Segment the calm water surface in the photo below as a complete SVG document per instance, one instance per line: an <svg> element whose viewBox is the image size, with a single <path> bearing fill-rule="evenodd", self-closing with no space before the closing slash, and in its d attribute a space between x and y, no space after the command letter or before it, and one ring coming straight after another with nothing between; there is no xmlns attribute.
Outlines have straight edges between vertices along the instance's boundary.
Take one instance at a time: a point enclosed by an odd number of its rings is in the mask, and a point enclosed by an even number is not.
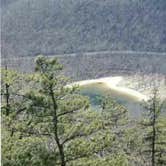
<svg viewBox="0 0 166 166"><path fill-rule="evenodd" d="M81 89L81 94L89 97L92 107L96 109L100 109L101 99L103 97L109 95L120 104L121 104L126 107L129 111L129 116L133 117L134 118L140 118L143 110L143 108L140 102L139 102L134 98L133 97L126 94L121 93L114 90L112 90L104 85L105 84L99 83L94 83L89 85L81 86L80 91Z"/></svg>

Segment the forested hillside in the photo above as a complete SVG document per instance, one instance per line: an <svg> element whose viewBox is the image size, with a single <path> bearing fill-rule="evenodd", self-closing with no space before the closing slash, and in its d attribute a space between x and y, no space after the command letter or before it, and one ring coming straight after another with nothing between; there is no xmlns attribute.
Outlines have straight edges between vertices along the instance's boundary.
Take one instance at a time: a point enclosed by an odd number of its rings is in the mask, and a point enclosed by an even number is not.
<svg viewBox="0 0 166 166"><path fill-rule="evenodd" d="M40 53L45 54L60 54L78 52L105 50L123 50L146 51L166 52L166 38L165 34L166 20L165 22L166 14L166 0L106 0L102 1L94 0L21 0L2 0L1 4L2 4L1 10L2 16L2 54L4 57L9 56L32 56Z"/></svg>

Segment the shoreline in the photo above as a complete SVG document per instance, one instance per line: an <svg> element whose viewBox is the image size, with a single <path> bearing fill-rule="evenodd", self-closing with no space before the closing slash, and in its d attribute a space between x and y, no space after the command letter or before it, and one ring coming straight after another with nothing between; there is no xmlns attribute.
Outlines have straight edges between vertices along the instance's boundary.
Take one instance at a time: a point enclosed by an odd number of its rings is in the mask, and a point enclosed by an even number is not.
<svg viewBox="0 0 166 166"><path fill-rule="evenodd" d="M136 100L140 102L142 101L146 101L148 100L148 96L145 95L133 89L127 87L121 86L120 87L120 82L124 80L125 79L121 76L114 76L110 77L105 77L97 79L86 80L75 82L70 84L69 86L79 85L80 86L91 85L89 84L100 83L105 84L105 86L106 86L111 90L113 90L117 92L128 96L131 97L135 98Z"/></svg>

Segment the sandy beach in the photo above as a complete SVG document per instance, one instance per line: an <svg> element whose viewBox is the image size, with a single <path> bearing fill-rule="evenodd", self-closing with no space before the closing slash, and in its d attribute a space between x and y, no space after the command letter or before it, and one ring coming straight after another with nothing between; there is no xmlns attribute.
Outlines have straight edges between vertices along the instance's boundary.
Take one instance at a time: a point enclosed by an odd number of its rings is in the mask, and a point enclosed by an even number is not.
<svg viewBox="0 0 166 166"><path fill-rule="evenodd" d="M125 79L121 76L116 76L114 77L106 77L97 79L87 80L86 80L75 82L69 85L70 86L77 85L81 86L97 83L101 83L106 85L104 86L106 86L112 90L116 91L116 92L124 94L134 98L139 101L144 101L142 100L146 101L148 100L148 96L145 95L133 89L127 87L121 86L120 87L120 82L121 82Z"/></svg>

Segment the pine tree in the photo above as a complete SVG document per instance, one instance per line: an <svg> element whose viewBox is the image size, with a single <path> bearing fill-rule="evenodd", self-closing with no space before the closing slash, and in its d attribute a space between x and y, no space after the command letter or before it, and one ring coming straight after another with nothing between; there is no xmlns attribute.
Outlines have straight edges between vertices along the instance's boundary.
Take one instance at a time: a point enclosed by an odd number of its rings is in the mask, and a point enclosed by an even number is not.
<svg viewBox="0 0 166 166"><path fill-rule="evenodd" d="M142 123L144 136L143 137L143 144L147 145L148 146L143 146L143 153L146 154L147 158L148 160L149 158L149 163L153 166L165 165L166 163L166 159L165 161L164 157L166 150L166 145L165 138L166 133L164 127L165 123L164 123L163 119L165 119L164 114L165 109L163 107L164 101L161 101L157 89L155 89L151 98L148 102L144 104L145 110L144 119Z"/></svg>
<svg viewBox="0 0 166 166"><path fill-rule="evenodd" d="M6 134L3 140L4 144L3 150L4 152L3 159L7 165L10 165L8 158L16 165L22 164L23 165L32 165L39 160L38 165L43 165L44 152L45 151L49 160L44 160L55 165L67 166L80 165L84 165L89 162L95 165L96 159L100 160L101 158L99 154L104 151L107 147L111 145L113 137L103 126L104 122L101 117L101 114L89 109L89 102L87 98L82 96L78 93L78 87L74 87L68 86L68 79L61 74L63 66L58 63L57 59L48 59L41 56L37 58L36 63L35 73L30 74L27 76L25 75L24 85L20 90L16 92L13 101L14 105L20 107L10 107L13 108L10 120L10 125L6 125L5 130L14 131L12 137ZM9 123L9 119L4 119L5 123ZM16 149L9 152L7 149ZM36 148L28 148L36 145ZM104 155L103 159L109 156ZM23 111L17 111L21 109ZM112 161L112 158L108 159ZM6 139L9 143L7 144Z"/></svg>
<svg viewBox="0 0 166 166"><path fill-rule="evenodd" d="M30 111L32 111L31 115L33 120L36 124L35 129L38 124L40 130L37 132L42 132L43 135L50 135L50 139L55 143L58 150L55 154L56 156L58 152L59 160L55 163L59 162L61 166L65 166L66 164L65 148L64 144L69 141L82 134L80 133L71 133L72 125L68 122L74 123L75 120L73 114L77 114L75 112L82 110L80 109L84 109L89 105L86 99L78 94L74 94L76 88L70 88L66 87L67 83L67 79L59 75L63 67L58 63L56 59L51 60L47 60L43 57L39 57L36 61L36 71L35 76L36 89L31 91L26 94L29 99L31 99L31 102L29 106ZM70 131L68 134L68 129ZM69 123L67 126L66 123Z"/></svg>
<svg viewBox="0 0 166 166"><path fill-rule="evenodd" d="M128 120L128 112L126 108L120 104L119 104L109 96L107 96L103 99L102 103L101 108L102 106L102 113L104 120L106 124L105 125L110 131L114 136L113 146L110 147L109 151L110 153L119 154L119 153L124 154L127 158L127 142L126 137L125 139L127 133L129 121Z"/></svg>
<svg viewBox="0 0 166 166"><path fill-rule="evenodd" d="M8 69L6 65L5 69L1 69L1 79L2 77L1 86L1 101L2 119L2 123L3 127L7 127L6 128L10 133L11 137L14 133L14 120L16 120L19 113L25 110L26 109L23 103L23 99L21 95L20 96L20 92L22 89L23 81L24 77L22 75L17 73L16 71Z"/></svg>
<svg viewBox="0 0 166 166"><path fill-rule="evenodd" d="M2 94L3 102L3 125L4 123L2 142L3 143L2 150L3 153L2 158L4 166L19 166L23 165L42 166L46 165L75 166L96 166L100 165L107 166L115 165L120 166L127 166L128 164L127 156L121 148L122 142L119 144L124 134L124 129L126 109L120 106L115 104L115 102L105 104L102 112L89 109L89 102L87 98L79 94L79 88L74 86L74 87L68 85L69 81L67 78L62 75L62 65L59 64L56 58L48 59L41 56L36 59L36 67L34 73L21 75L17 73L11 74L14 71L5 70L5 74L3 78ZM9 86L8 89L9 99L7 103L6 96L6 82ZM7 109L9 108L9 113L5 114ZM117 148L118 143L120 146Z"/></svg>
<svg viewBox="0 0 166 166"><path fill-rule="evenodd" d="M119 104L114 100L110 97L112 96L107 96L103 98L102 103L101 102L102 111L106 116L110 118L110 122L112 127L116 129L118 129L119 128L125 124L127 124L128 116L128 111L125 107L120 104Z"/></svg>

